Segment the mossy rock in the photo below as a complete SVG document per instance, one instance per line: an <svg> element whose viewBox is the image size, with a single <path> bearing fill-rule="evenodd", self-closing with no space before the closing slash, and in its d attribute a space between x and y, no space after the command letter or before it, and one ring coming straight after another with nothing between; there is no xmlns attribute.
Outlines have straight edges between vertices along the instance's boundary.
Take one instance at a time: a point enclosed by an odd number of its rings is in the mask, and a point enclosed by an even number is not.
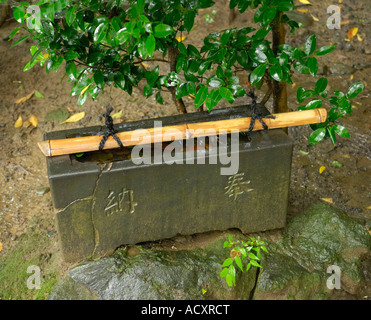
<svg viewBox="0 0 371 320"><path fill-rule="evenodd" d="M259 299L330 299L335 289L328 289L326 280L332 275L326 272L329 265L337 265L341 271L341 289L350 294L357 294L359 286L362 280L361 256L371 250L371 238L364 226L356 220L349 217L344 213L333 207L325 204L316 204L300 215L289 220L285 231L280 240L267 246L270 254L265 254L262 262L263 268L258 280L254 298Z"/></svg>
<svg viewBox="0 0 371 320"><path fill-rule="evenodd" d="M75 299L124 300L157 300L168 299L172 300L233 299L249 299L250 293L255 285L256 269L252 269L247 273L240 273L236 279L237 285L234 289L228 287L224 279L220 279L221 264L229 253L227 249L223 249L224 238L218 240L204 248L197 248L190 250L158 250L146 249L139 246L135 246L137 253L133 255L129 254L127 249L118 249L113 256L104 258L97 261L88 261L69 271L66 277L57 284L49 298L51 300Z"/></svg>

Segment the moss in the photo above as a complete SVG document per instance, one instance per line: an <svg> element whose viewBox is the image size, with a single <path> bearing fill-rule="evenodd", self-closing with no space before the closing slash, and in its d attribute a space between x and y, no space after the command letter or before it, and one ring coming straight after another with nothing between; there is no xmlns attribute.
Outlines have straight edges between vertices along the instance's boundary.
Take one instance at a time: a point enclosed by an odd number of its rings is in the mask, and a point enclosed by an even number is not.
<svg viewBox="0 0 371 320"><path fill-rule="evenodd" d="M30 227L27 233L22 236L15 247L0 259L0 297L3 299L28 300L45 300L52 290L58 279L58 271L54 260L54 256L48 251L51 246L51 239L47 237L46 232L41 231L38 227L38 220L30 221ZM38 266L40 269L40 289L29 289L27 286L27 281L29 277L35 275L35 271L27 272L28 266Z"/></svg>

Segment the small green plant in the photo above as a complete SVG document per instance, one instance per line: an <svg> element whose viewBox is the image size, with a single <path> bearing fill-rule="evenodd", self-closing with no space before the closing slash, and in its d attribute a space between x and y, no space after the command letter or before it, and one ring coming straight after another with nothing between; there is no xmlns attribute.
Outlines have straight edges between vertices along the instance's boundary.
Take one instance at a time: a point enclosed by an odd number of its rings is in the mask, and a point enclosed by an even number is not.
<svg viewBox="0 0 371 320"><path fill-rule="evenodd" d="M261 250L268 253L263 241L258 237L257 239L250 237L248 241L238 240L233 240L229 233L228 238L223 244L223 248L232 248L230 251L230 257L224 260L222 266L223 268L220 274L220 277L225 278L227 283L229 287L236 285L236 269L235 265L243 272L248 272L252 265L261 269L261 265L259 264L261 257ZM244 261L248 262L244 268Z"/></svg>

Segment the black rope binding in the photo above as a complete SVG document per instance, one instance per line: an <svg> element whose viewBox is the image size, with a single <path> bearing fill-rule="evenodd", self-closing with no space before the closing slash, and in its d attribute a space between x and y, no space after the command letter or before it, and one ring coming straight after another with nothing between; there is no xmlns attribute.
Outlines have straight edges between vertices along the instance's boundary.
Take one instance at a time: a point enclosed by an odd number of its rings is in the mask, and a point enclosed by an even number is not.
<svg viewBox="0 0 371 320"><path fill-rule="evenodd" d="M257 110L258 106L257 100L257 96L255 94L253 88L251 91L247 93L247 97L248 95L252 100L252 114L250 123L248 131L248 134L250 134L254 127L256 118L262 125L264 130L268 130L268 126L267 125L263 120L264 119L275 119L275 116L274 116L270 114L263 114L261 111Z"/></svg>
<svg viewBox="0 0 371 320"><path fill-rule="evenodd" d="M111 136L115 139L120 148L123 148L123 145L121 141L117 136L116 134L117 132L113 127L113 120L110 114L113 110L114 109L111 106L107 107L106 113L102 114L105 119L105 123L107 131L108 132L105 132L100 142L99 146L99 150L101 150L103 149L106 142L110 135Z"/></svg>

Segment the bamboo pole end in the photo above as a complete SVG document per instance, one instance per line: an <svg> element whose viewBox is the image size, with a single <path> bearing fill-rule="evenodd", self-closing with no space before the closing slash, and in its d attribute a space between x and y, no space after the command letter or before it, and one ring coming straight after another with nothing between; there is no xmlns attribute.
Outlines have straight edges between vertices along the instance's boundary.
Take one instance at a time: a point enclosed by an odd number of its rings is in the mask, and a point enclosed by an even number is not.
<svg viewBox="0 0 371 320"><path fill-rule="evenodd" d="M44 155L45 156L51 156L51 151L50 147L49 140L48 141L44 141L38 142L38 145L40 149Z"/></svg>

